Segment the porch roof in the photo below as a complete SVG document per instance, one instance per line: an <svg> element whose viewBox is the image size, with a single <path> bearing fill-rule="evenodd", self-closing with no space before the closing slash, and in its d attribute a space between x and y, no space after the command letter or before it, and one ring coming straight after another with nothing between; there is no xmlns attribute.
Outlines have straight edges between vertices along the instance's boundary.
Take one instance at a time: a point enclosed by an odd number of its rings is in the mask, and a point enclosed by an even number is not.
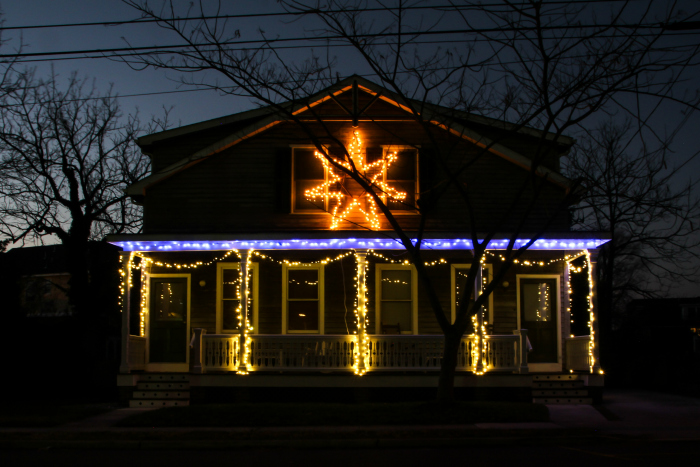
<svg viewBox="0 0 700 467"><path fill-rule="evenodd" d="M400 241L381 232L343 231L306 231L302 232L273 233L221 234L198 235L186 234L109 235L106 241L127 251L210 251L240 249L271 250L344 250L359 249L396 250L404 249ZM596 249L611 240L609 234L598 232L566 232L541 235L529 249L534 250L567 250ZM423 236L422 247L428 250L473 250L473 242L466 233L432 232ZM509 235L495 235L488 245L488 250L505 250L509 242ZM529 242L534 235L522 234L515 240L515 249ZM415 245L417 235L410 235ZM485 236L478 236L481 240Z"/></svg>

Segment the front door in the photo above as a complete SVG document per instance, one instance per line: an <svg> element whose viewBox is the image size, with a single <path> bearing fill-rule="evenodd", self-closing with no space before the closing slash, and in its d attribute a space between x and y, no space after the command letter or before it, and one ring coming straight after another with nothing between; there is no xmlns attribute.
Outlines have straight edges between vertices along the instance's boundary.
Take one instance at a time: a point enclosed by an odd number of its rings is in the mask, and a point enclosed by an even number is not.
<svg viewBox="0 0 700 467"><path fill-rule="evenodd" d="M528 356L528 363L536 364L558 364L558 284L556 278L534 277L528 278L519 278L519 289L520 329L527 329L527 333L532 349ZM548 370L545 366L541 365L542 370ZM532 369L537 371L537 365Z"/></svg>
<svg viewBox="0 0 700 467"><path fill-rule="evenodd" d="M149 363L163 366L164 370L187 370L188 352L188 317L189 289L187 277L152 277L150 283L149 318Z"/></svg>

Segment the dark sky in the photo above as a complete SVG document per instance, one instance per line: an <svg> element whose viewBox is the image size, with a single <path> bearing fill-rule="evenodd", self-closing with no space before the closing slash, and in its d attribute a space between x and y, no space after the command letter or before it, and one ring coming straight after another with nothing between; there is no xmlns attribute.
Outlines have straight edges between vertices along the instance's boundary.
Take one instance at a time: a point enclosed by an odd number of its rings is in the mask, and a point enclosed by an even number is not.
<svg viewBox="0 0 700 467"><path fill-rule="evenodd" d="M180 85L178 73L152 70L133 71L124 64L102 58L47 61L43 56L37 61L29 61L19 65L36 67L40 76L49 72L51 65L61 77L68 77L72 71L94 78L99 89L104 89L113 82L115 92L123 96L120 102L125 113L132 113L138 108L143 117L161 113L161 107L174 107L170 117L175 123L189 124L250 109L255 104L244 98L221 96L212 91L192 91ZM174 38L151 23L138 25L73 27L60 27L41 29L3 30L3 39L7 41L0 51L5 54L15 52L21 38L23 42L23 52L41 52L123 47L127 45L125 39L133 46L167 45L176 43ZM0 2L5 27L130 20L138 17L138 13L118 0L17 0ZM239 29L243 39L260 38L259 28L265 29L266 34L287 37L298 37L304 35L304 24L278 18L235 19L231 29ZM673 163L678 163L698 151L697 133L700 128L700 117L695 115L676 138L674 146L675 156ZM225 1L222 14L263 13L279 11L278 3L273 0ZM344 48L333 51L343 74L366 73L364 69L356 65ZM680 107L671 107L656 121L662 131L664 125L681 119ZM696 179L700 169L700 160L696 160L682 173L679 183ZM700 88L700 78L695 70L688 74L687 88ZM698 9L699 2L691 0L679 3L688 10ZM681 40L693 42L700 40L700 30L697 35L687 35ZM309 48L301 48L294 51L297 56L307 56ZM440 21L440 27L450 27L450 17ZM176 1L178 6L185 9L190 1ZM205 0L204 5L211 6L217 2ZM379 13L374 20L382 22ZM161 2L151 1L152 6ZM688 293L698 293L688 289Z"/></svg>

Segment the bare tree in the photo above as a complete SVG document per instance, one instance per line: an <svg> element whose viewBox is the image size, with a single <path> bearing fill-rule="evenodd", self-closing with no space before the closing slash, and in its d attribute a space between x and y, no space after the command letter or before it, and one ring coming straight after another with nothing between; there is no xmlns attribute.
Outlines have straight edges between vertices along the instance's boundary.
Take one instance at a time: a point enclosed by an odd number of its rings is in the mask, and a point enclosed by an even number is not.
<svg viewBox="0 0 700 467"><path fill-rule="evenodd" d="M32 70L16 75L16 86L0 98L0 194L0 233L12 242L41 241L48 237L56 238L67 247L68 271L71 275L69 297L78 316L84 315L90 305L87 251L89 240L102 239L107 233L138 232L141 225L140 209L131 203L123 189L149 172L149 162L135 146L134 141L141 128L138 117L122 115L115 97L109 88L105 96L98 96L95 84L72 74L63 88L57 75L52 74L46 80L36 78Z"/></svg>
<svg viewBox="0 0 700 467"><path fill-rule="evenodd" d="M341 70L328 50L325 60L315 56L301 62L287 56L276 45L277 38L261 32L262 46L244 49L235 47L241 33L219 18L193 22L167 2L157 12L144 2L126 1L146 17L154 18L184 46L168 56L160 53L123 59L135 67L149 66L181 71L185 83L213 87L224 93L250 97L296 123L335 169L348 175L370 194L411 258L446 340L438 393L439 400L451 400L459 340L471 326L471 316L477 312L511 265L532 243L516 248L515 241L536 211L552 175L553 157L571 142L563 134L576 129L597 113L618 111L625 92L674 99L675 84L695 56L698 46L664 52L657 42L664 32L660 29L647 36L639 34L645 11L628 24L624 5L600 20L584 5L532 1L495 7L472 2L458 2L415 20L416 2L397 1L388 6L381 2L349 1L312 2L280 1L289 13L316 23L307 33L309 38L338 41L353 52L354 65L370 71L406 109L431 143L429 149L440 170L437 183L421 189L421 227L425 225L445 194L454 191L464 204L460 215L466 220L474 247L472 265L462 294L470 296L487 245L497 232L509 231L510 240L501 269L475 302L461 300L454 324L449 322L423 264L420 240L415 246L382 198L383 191L353 165L347 146L329 131L321 131L299 118L294 112L311 94L328 85ZM531 135L529 170L517 188L509 210L501 219L485 222L474 209L479 194L463 181L464 174L495 145L522 134ZM441 123L455 128L455 122L473 119L474 112L497 118L488 121L501 130L484 138L480 155L471 159L447 150L437 142L436 129ZM425 45L426 40L440 32L440 26L445 20L460 24L465 35L455 47ZM533 240L571 203L576 190L573 184L569 193L535 228ZM328 143L342 148L339 161L325 151ZM225 78L223 84L210 78ZM196 15L204 18L203 8Z"/></svg>
<svg viewBox="0 0 700 467"><path fill-rule="evenodd" d="M598 272L599 301L609 312L604 319L604 331L614 327L613 316L621 317L620 312L630 298L662 296L674 284L686 282L697 278L700 239L696 232L700 216L700 205L694 192L697 182L683 177L689 165L700 153L696 151L675 167L671 165L669 143L673 136L654 141L647 137L642 145L637 137L643 127L632 125L631 121L619 123L608 121L591 131L571 154L565 171L571 176L582 179L588 189L577 206L576 228L609 231L613 240L601 250Z"/></svg>

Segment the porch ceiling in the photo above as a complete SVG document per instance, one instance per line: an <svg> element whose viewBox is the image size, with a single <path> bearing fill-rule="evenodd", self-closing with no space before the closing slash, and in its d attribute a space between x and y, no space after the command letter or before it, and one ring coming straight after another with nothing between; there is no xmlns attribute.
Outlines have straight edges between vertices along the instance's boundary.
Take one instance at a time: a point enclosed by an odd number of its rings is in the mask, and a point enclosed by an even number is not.
<svg viewBox="0 0 700 467"><path fill-rule="evenodd" d="M209 251L237 249L242 250L345 250L358 249L399 250L404 248L397 239L387 237L381 238L378 232L317 232L220 235L119 235L109 236L107 242L120 247L125 251ZM608 235L597 232L572 232L540 236L529 249L536 250L568 250L595 249L609 241ZM436 235L424 236L422 243L425 250L473 250L473 241L469 238L464 238L464 233L458 235L446 233ZM506 235L497 237L489 242L487 250L503 250L507 248L509 240ZM531 236L524 235L515 241L515 248L521 247L530 240ZM413 238L414 245L417 240Z"/></svg>

